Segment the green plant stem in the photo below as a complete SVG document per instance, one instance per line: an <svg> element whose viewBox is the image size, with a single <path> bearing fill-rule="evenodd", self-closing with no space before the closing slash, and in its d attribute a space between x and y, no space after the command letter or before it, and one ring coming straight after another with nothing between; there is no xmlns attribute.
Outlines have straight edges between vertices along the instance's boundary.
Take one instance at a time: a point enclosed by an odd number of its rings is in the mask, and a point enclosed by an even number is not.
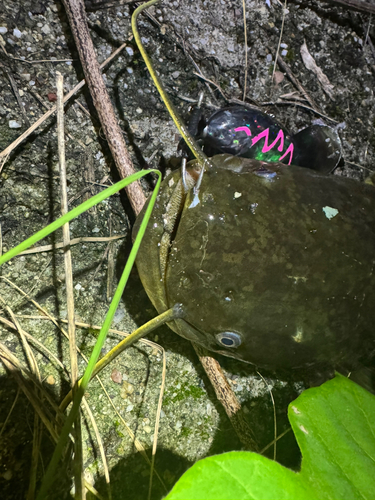
<svg viewBox="0 0 375 500"><path fill-rule="evenodd" d="M213 165L210 159L206 156L189 131L171 102L161 82L143 45L138 31L137 24L138 15L144 10L158 2L160 0L151 0L139 6L134 12L132 18L132 31L139 50L148 69L152 79L172 118L181 135L192 152L195 157L203 167L212 167Z"/></svg>
<svg viewBox="0 0 375 500"><path fill-rule="evenodd" d="M144 337L160 326L168 322L183 316L182 310L179 304L177 304L163 313L152 319L134 331L134 332L124 339L112 349L102 358L97 362L91 375L91 379L94 377L114 359L126 349L135 343L135 342ZM60 405L60 409L64 411L71 401L73 392L72 389L65 397ZM78 386L81 386L82 380L81 378L78 382Z"/></svg>
<svg viewBox="0 0 375 500"><path fill-rule="evenodd" d="M78 414L82 398L86 390L96 364L98 359L112 321L120 301L144 234L158 193L161 181L161 174L158 170L153 170L158 176L158 180L147 207L135 240L110 306L82 379L80 385L74 393L74 396L72 408L65 422L55 449L51 460L49 464L36 500L44 500L49 489L53 483L55 471L62 455L65 446L74 421ZM82 212L82 206L86 205L86 210L103 199L103 194L107 192L112 194L136 179L138 179L151 171L141 171L117 183L98 195L88 200L89 204L88 207L86 202L59 219L45 228L47 234L56 229L66 222L67 217L69 221L75 216ZM35 238L43 232L43 230L37 233L22 244L18 245L19 252L24 250L40 238ZM92 201L96 199L96 203ZM29 245L25 245L28 241ZM6 257L9 252L3 257Z"/></svg>

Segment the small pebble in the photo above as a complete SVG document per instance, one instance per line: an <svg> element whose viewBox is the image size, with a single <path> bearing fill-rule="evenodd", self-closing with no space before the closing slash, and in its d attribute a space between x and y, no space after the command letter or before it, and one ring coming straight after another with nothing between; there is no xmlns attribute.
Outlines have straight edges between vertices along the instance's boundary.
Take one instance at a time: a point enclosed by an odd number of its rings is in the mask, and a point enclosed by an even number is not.
<svg viewBox="0 0 375 500"><path fill-rule="evenodd" d="M13 30L13 34L17 39L18 37L18 39L22 37L22 34L20 30L16 28Z"/></svg>
<svg viewBox="0 0 375 500"><path fill-rule="evenodd" d="M22 127L22 125L16 121L14 120L9 120L9 128L13 129L17 129Z"/></svg>
<svg viewBox="0 0 375 500"><path fill-rule="evenodd" d="M1 26L0 29L0 34L4 34L8 32L6 31L8 31L6 27Z"/></svg>
<svg viewBox="0 0 375 500"><path fill-rule="evenodd" d="M51 33L51 28L50 30L49 24L48 26L47 24L43 26L41 30L43 33L47 35Z"/></svg>
<svg viewBox="0 0 375 500"><path fill-rule="evenodd" d="M111 375L111 379L114 383L121 384L122 382L122 373L118 370L116 368L112 371Z"/></svg>
<svg viewBox="0 0 375 500"><path fill-rule="evenodd" d="M56 384L55 383L55 378L51 375L49 375L46 380L47 384L52 385Z"/></svg>
<svg viewBox="0 0 375 500"><path fill-rule="evenodd" d="M131 56L135 55L134 54L134 52L132 48L130 47L126 47L126 49L125 49L127 53Z"/></svg>
<svg viewBox="0 0 375 500"><path fill-rule="evenodd" d="M122 393L123 391L126 395L130 395L133 394L134 390L134 386L128 382L127 381L123 381L122 386Z"/></svg>
<svg viewBox="0 0 375 500"><path fill-rule="evenodd" d="M2 477L6 480L10 480L12 477L12 472L10 470L6 470L2 475Z"/></svg>

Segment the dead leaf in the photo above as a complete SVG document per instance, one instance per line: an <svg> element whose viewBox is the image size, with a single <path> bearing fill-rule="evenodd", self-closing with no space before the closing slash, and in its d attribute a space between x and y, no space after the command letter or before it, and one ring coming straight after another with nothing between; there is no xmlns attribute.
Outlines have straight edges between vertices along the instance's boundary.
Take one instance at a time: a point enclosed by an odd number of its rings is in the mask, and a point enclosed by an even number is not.
<svg viewBox="0 0 375 500"><path fill-rule="evenodd" d="M295 91L293 92L291 92L280 96L278 97L282 99L286 99L293 100L303 102L307 102L305 98L301 97L300 93Z"/></svg>
<svg viewBox="0 0 375 500"><path fill-rule="evenodd" d="M274 81L275 85L277 85L281 83L284 79L284 75L283 73L279 71L275 71L274 74Z"/></svg>
<svg viewBox="0 0 375 500"><path fill-rule="evenodd" d="M329 96L331 100L334 100L333 91L334 87L329 81L327 77L317 65L314 59L309 52L307 46L305 41L301 47L300 52L304 63L307 69L313 72L317 77L325 93Z"/></svg>

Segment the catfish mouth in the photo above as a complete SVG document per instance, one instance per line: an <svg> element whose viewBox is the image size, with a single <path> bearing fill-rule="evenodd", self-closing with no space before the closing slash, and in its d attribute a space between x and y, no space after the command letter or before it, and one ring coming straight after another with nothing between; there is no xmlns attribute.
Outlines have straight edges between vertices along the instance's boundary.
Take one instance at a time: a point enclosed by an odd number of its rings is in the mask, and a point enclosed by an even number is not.
<svg viewBox="0 0 375 500"><path fill-rule="evenodd" d="M188 175L192 178L192 182L187 183L189 188L193 187L193 185L197 182L203 167L201 165L197 160L194 160L188 164L186 171L187 175Z"/></svg>

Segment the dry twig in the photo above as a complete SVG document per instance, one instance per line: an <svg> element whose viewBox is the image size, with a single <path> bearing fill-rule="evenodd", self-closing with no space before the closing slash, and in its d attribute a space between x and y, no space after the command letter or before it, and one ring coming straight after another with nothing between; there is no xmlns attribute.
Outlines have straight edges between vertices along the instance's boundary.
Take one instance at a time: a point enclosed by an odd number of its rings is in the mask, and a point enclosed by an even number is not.
<svg viewBox="0 0 375 500"><path fill-rule="evenodd" d="M285 18L285 13L287 6L287 0L285 0L285 2L282 13L282 21L279 39L277 48L276 53L273 69L272 74L271 81L275 80L274 79L276 67L278 60L280 48L283 33Z"/></svg>
<svg viewBox="0 0 375 500"><path fill-rule="evenodd" d="M365 1L363 0L325 0L331 3L336 3L348 8L351 9L359 11L368 13L373 14L375 13L375 7L374 3Z"/></svg>
<svg viewBox="0 0 375 500"><path fill-rule="evenodd" d="M0 63L0 66L6 74L7 75L11 85L14 94L18 104L25 123L28 127L30 127L30 123L23 104L21 100L18 88L16 83L11 73L4 65Z"/></svg>
<svg viewBox="0 0 375 500"><path fill-rule="evenodd" d="M126 147L122 132L120 128L107 90L100 69L88 28L83 0L63 0L64 4L80 58L81 63L90 92L106 138L118 171L121 178L126 178L135 172L130 156ZM144 205L146 198L138 181L127 186L126 190L131 204L135 213L138 215Z"/></svg>
<svg viewBox="0 0 375 500"><path fill-rule="evenodd" d="M212 384L216 394L217 398L222 404L236 432L244 447L252 451L258 451L258 447L247 419L243 413L241 405L231 388L226 378L218 361L211 357L207 351L193 342L193 346L200 360L202 365Z"/></svg>
<svg viewBox="0 0 375 500"><path fill-rule="evenodd" d="M312 108L318 112L320 112L318 107L317 105L297 79L294 75L289 67L283 60L280 55L278 55L277 60L278 65L280 66L282 70L286 73L288 77L295 86L301 93L303 96L309 103Z"/></svg>
<svg viewBox="0 0 375 500"><path fill-rule="evenodd" d="M111 242L120 239L125 238L126 235L115 235L117 236L103 237L82 237L74 238L69 242L70 247L79 243L84 242ZM57 249L61 249L64 248L64 242L60 242L53 245L45 245L37 247L32 248L20 253L17 257L20 256L30 254L46 252Z"/></svg>
<svg viewBox="0 0 375 500"><path fill-rule="evenodd" d="M247 33L246 12L246 5L245 0L243 0L242 4L243 8L243 16L244 36L245 56L245 63L244 82L243 97L243 101L245 101L247 88L248 65L248 56L247 37Z"/></svg>
<svg viewBox="0 0 375 500"><path fill-rule="evenodd" d="M74 391L75 385L78 379L78 364L77 359L74 308L73 277L72 262L70 246L70 225L67 223L62 226L64 249L64 259L65 277L69 343L71 383ZM63 92L63 77L58 71L56 77L57 99L57 123L58 149L60 180L61 212L64 216L68 211L67 185L65 155L64 115ZM81 420L80 412L74 422L74 430L75 446L74 461L75 495L78 500L86 498L83 477L83 456L82 443Z"/></svg>

